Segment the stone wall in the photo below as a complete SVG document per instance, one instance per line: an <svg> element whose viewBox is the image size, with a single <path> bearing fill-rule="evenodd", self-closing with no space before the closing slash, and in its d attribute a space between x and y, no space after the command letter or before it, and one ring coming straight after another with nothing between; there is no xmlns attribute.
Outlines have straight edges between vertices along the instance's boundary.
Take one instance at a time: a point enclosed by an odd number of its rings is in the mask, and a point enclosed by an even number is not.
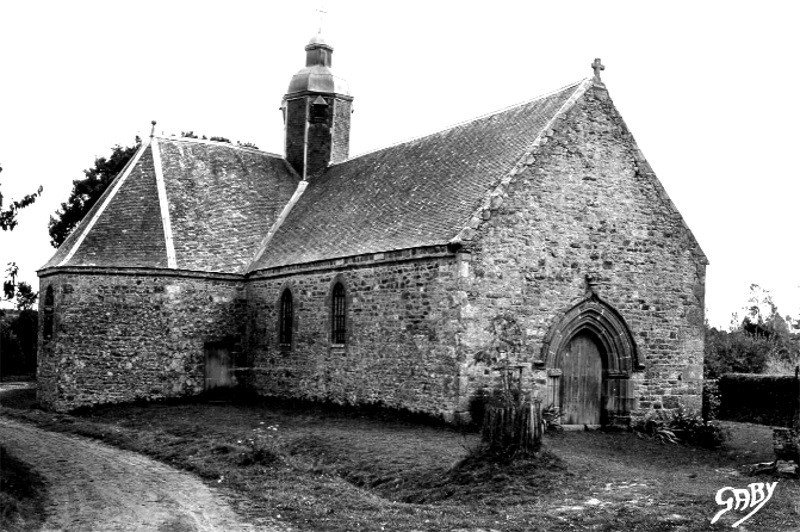
<svg viewBox="0 0 800 532"><path fill-rule="evenodd" d="M704 337L704 296L705 258L619 117L605 90L597 88L589 90L566 115L556 121L544 142L531 153L506 188L492 199L491 207L481 214L482 221L464 244L462 357L466 360L464 396L492 383L491 365L498 361L498 329L507 339L505 349L515 361L527 365L525 386L544 399L547 372L542 366L545 335L569 309L593 293L619 313L631 331L644 369L630 376L639 414L649 409L675 408L681 403L700 408Z"/></svg>
<svg viewBox="0 0 800 532"><path fill-rule="evenodd" d="M349 141L351 124L352 106L352 100L336 98L334 102L333 131L333 147L329 163L334 164L346 161L349 155Z"/></svg>
<svg viewBox="0 0 800 532"><path fill-rule="evenodd" d="M204 345L208 342L227 342L234 352L240 347L246 306L242 281L196 277L161 277L154 273L123 274L119 272L97 273L57 273L40 277L40 291L45 294L48 286L54 287L54 325L52 339L44 340L40 324L39 373L38 401L47 407L62 411L93 404L180 396L201 392L204 386Z"/></svg>
<svg viewBox="0 0 800 532"><path fill-rule="evenodd" d="M378 254L316 267L316 271L290 271L274 273L272 277L253 279L248 283L249 313L249 352L252 357L254 381L257 391L262 394L355 404L371 403L447 416L453 412L458 401L458 379L460 362L455 348L459 300L455 294L456 266L452 254L437 252L412 256L410 250L393 254ZM342 282L346 291L347 317L347 342L341 347L331 345L331 293L336 282ZM288 348L278 345L279 300L286 287L292 291L294 311L293 343Z"/></svg>

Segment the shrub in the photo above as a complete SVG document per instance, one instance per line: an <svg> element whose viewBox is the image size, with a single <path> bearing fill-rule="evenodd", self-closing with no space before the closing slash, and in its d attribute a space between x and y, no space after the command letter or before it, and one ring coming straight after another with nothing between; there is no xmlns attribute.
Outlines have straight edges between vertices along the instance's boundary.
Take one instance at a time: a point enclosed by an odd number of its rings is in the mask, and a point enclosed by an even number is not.
<svg viewBox="0 0 800 532"><path fill-rule="evenodd" d="M793 376L738 374L726 374L720 378L718 383L720 396L719 418L732 421L748 422L775 426L792 427L800 406L800 381Z"/></svg>
<svg viewBox="0 0 800 532"><path fill-rule="evenodd" d="M706 379L704 382L702 396L702 418L707 421L719 419L718 418L720 410L721 398L717 379Z"/></svg>
<svg viewBox="0 0 800 532"><path fill-rule="evenodd" d="M38 337L38 314L35 310L12 311L0 311L0 369L3 375L28 375L35 374L36 370L37 345Z"/></svg>
<svg viewBox="0 0 800 532"><path fill-rule="evenodd" d="M692 445L708 448L717 448L727 439L728 434L720 425L713 421L705 421L696 410L681 407L675 410L663 410L650 414L636 421L632 426L633 430L645 434L658 441L666 443L678 443L682 442Z"/></svg>

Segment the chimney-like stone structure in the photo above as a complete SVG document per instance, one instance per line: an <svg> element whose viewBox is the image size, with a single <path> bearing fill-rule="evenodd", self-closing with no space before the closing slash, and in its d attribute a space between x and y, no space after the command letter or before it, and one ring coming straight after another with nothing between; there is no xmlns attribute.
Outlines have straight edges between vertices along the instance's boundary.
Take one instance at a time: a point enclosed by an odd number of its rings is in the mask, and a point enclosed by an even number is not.
<svg viewBox="0 0 800 532"><path fill-rule="evenodd" d="M306 66L293 76L281 108L284 114L285 132L285 158L305 180L323 172L330 165L348 159L350 126L353 99L346 82L332 73L331 68L332 47L325 42L320 34L316 34L306 47Z"/></svg>

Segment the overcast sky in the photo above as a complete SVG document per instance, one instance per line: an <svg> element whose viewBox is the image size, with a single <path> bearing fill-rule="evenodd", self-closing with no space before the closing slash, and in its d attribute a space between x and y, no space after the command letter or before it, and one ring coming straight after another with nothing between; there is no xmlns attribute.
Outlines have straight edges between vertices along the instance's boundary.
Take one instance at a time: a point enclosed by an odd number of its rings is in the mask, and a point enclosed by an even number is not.
<svg viewBox="0 0 800 532"><path fill-rule="evenodd" d="M324 36L333 47L333 72L347 80L355 97L351 141L352 156L431 132L533 98L589 76L591 60L599 56L607 67L602 75L611 96L653 168L709 258L706 304L711 325L728 326L731 314L746 304L751 282L770 290L782 314L800 317L800 273L798 266L800 177L796 163L800 112L797 102L800 4L793 2L532 2L325 2ZM283 133L279 104L293 74L305 65L304 46L318 28L320 2L173 1L71 2L0 2L0 155L2 191L8 201L44 185L44 194L36 204L21 213L17 230L0 234L0 263L17 260L24 280L38 283L35 272L52 254L47 228L48 218L67 198L73 181L116 144L131 145L136 135L146 136L155 118L158 133L177 134L187 131L254 143L265 150L281 154Z"/></svg>

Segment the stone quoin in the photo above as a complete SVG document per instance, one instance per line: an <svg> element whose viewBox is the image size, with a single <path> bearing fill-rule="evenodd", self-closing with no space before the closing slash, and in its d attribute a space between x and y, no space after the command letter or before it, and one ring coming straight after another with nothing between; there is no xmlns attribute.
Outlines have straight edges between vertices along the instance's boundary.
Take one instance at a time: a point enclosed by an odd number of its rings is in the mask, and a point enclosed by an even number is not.
<svg viewBox="0 0 800 532"><path fill-rule="evenodd" d="M59 412L94 404L192 395L216 387L245 386L264 395L352 404L377 404L427 413L451 420L466 418L475 399L497 387L503 363L513 366L523 389L544 403L561 406L567 424L590 425L618 423L650 410L700 406L704 339L705 256L630 134L600 78L602 63L596 59L591 77L548 94L434 134L350 159L349 144L353 95L331 68L333 48L318 34L306 47L306 66L292 78L281 108L285 126L284 156L220 142L152 135L39 274L42 295L39 359L39 402Z"/></svg>

